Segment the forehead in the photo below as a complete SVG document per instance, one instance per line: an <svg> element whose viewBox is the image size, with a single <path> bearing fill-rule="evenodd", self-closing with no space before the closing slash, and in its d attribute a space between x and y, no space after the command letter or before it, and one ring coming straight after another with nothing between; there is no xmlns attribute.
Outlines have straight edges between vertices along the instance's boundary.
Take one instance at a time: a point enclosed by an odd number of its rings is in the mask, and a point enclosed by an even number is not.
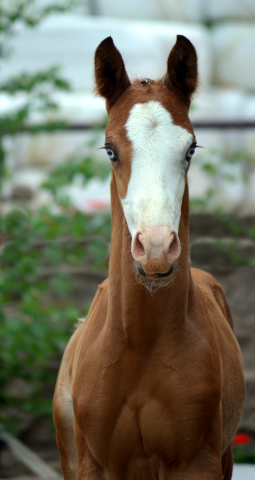
<svg viewBox="0 0 255 480"><path fill-rule="evenodd" d="M159 102L151 99L148 103L139 103L134 105L131 110L126 125L127 135L133 146L138 154L140 153L144 156L145 152L149 153L149 155L155 155L167 156L171 152L177 154L189 146L194 136L184 128L174 123L171 113Z"/></svg>
<svg viewBox="0 0 255 480"><path fill-rule="evenodd" d="M162 105L170 114L173 124L181 127L185 129L194 136L193 128L188 116L188 109L176 93L170 90L168 86L161 80L156 82L152 81L146 85L141 84L141 80L136 80L121 96L112 107L109 113L109 119L106 131L106 137L112 137L113 135L122 139L126 132L125 125L129 117L131 109L132 111L135 104L147 103L153 101Z"/></svg>

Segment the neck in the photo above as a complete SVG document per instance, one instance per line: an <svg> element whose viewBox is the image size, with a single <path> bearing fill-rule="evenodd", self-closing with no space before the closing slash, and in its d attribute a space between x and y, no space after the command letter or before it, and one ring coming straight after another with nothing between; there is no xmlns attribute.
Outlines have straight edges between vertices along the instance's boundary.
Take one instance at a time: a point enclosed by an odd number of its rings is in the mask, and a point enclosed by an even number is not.
<svg viewBox="0 0 255 480"><path fill-rule="evenodd" d="M116 322L116 318L118 318L125 335L129 340L135 342L144 341L148 344L148 337L153 338L167 329L176 332L182 328L187 314L189 296L192 284L188 257L189 251L189 208L188 187L186 183L183 200L179 234L182 250L176 267L171 276L163 281L164 285L158 289L153 288L152 293L146 289L144 285L139 283L139 275L135 270L131 253L131 239L117 190L115 178L113 173L111 185L112 219L112 239L109 269L109 287L108 320ZM162 282L161 278L152 282Z"/></svg>

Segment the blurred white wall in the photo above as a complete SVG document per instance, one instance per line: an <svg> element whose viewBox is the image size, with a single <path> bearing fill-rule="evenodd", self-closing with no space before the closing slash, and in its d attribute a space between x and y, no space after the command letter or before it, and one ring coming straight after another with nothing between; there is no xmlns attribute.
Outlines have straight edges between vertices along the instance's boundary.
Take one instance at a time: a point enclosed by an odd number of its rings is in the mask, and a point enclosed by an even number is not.
<svg viewBox="0 0 255 480"><path fill-rule="evenodd" d="M131 77L143 76L151 78L157 78L165 74L167 58L172 47L176 40L176 34L182 34L190 38L197 50L199 58L200 76L202 84L206 85L211 82L211 64L210 37L206 28L198 24L173 23L160 21L147 21L119 19L110 17L75 15L51 16L35 29L23 28L13 40L13 54L10 61L3 63L2 78L4 79L16 74L22 70L32 72L42 68L46 68L50 65L57 64L62 66L64 75L71 81L75 90L93 92L93 65L95 49L104 38L111 35L122 54Z"/></svg>
<svg viewBox="0 0 255 480"><path fill-rule="evenodd" d="M198 53L201 85L192 105L191 118L199 120L255 120L255 4L253 0L174 0L84 0L83 6L72 14L56 15L46 19L37 29L28 29L22 28L12 42L14 54L9 61L0 64L1 78L5 79L23 70L34 71L55 64L61 65L63 73L71 82L74 88L72 94L58 94L61 108L57 116L65 119L69 122L96 122L105 117L104 101L93 95L93 65L94 51L101 40L110 35L121 52L125 61L130 78L139 77L159 78L165 73L167 57L178 33L185 35L194 43ZM24 168L26 164L30 166L48 165L61 160L67 151L71 151L79 136L60 132L55 138L46 135L24 140L20 135L10 146L10 164ZM212 162L218 162L223 155L239 150L244 150L253 154L255 150L255 134L252 129L246 132L217 130L210 132L199 130L197 134L199 143L206 147L206 153ZM238 182L229 187L230 184L218 179L218 198L222 199L223 204L233 208L240 206L255 208L255 172L250 170L249 177L251 188ZM193 175L191 170L191 192L192 196L203 195L208 187L208 176L198 172ZM18 99L0 96L0 107L2 111L12 108L23 99ZM50 0L38 0L38 4L50 3ZM38 116L31 119L32 122L44 120ZM209 153L215 149L219 152L218 157ZM52 112L47 118L56 118ZM197 155L204 156L204 151L200 151Z"/></svg>

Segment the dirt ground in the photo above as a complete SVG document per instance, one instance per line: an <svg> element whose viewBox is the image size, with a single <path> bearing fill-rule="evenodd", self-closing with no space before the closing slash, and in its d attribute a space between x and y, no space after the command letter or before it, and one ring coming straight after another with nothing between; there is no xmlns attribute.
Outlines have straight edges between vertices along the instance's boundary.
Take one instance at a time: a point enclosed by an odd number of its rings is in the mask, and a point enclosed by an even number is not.
<svg viewBox="0 0 255 480"><path fill-rule="evenodd" d="M55 440L55 434L53 425L51 421L40 420L31 426L30 430L21 436L21 440L27 446L58 473L61 474L61 470L59 462L59 455ZM12 452L2 444L0 453L0 479L25 480L32 480L39 478L29 470L24 464L20 462Z"/></svg>

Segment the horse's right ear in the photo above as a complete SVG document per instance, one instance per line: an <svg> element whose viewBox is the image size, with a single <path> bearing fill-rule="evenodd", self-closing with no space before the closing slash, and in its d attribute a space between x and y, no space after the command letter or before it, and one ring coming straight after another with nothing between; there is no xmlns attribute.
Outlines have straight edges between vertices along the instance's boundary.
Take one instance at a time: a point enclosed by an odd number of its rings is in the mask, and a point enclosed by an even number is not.
<svg viewBox="0 0 255 480"><path fill-rule="evenodd" d="M108 37L102 41L97 48L95 54L95 73L96 91L106 99L106 107L108 112L117 99L131 84L125 68L124 62L120 53L115 46L111 37Z"/></svg>

